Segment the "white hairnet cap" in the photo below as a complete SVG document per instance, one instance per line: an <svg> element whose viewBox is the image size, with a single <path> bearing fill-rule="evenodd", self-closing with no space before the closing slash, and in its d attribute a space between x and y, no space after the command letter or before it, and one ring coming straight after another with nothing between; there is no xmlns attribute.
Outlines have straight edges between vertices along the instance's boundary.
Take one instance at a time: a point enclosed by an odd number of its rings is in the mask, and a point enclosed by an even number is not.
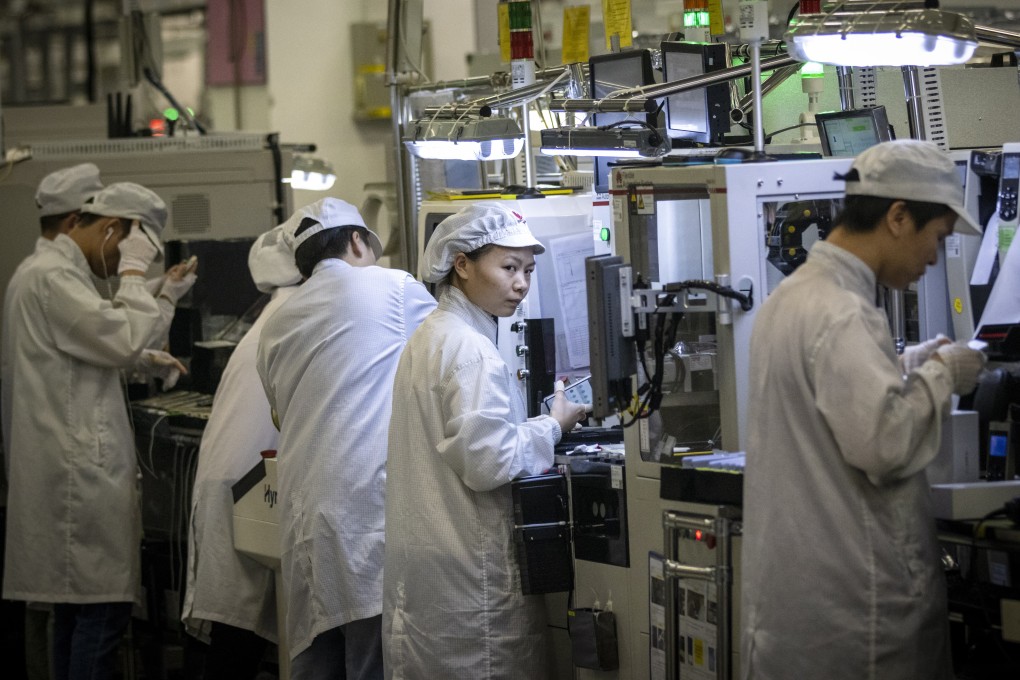
<svg viewBox="0 0 1020 680"><path fill-rule="evenodd" d="M377 259L382 256L383 246L377 234L367 226L358 209L348 202L332 197L327 197L299 209L283 224L285 236L294 252L310 237L327 229L347 227L363 227L369 232L370 245ZM310 219L317 223L310 226L304 221Z"/></svg>
<svg viewBox="0 0 1020 680"><path fill-rule="evenodd" d="M82 212L104 216L137 220L159 250L160 255L164 254L161 235L168 217L168 210L163 200L151 190L141 185L129 182L122 182L109 185L96 194L93 199L82 206Z"/></svg>
<svg viewBox="0 0 1020 680"><path fill-rule="evenodd" d="M58 170L45 176L39 183L35 197L36 203L40 210L40 217L62 215L80 210L85 202L103 188L98 167L92 163L85 163Z"/></svg>
<svg viewBox="0 0 1020 680"><path fill-rule="evenodd" d="M428 242L420 263L420 279L435 284L444 280L452 268L455 255L459 253L470 253L486 245L493 244L509 248L531 247L536 255L544 252L545 248L532 234L523 215L497 202L478 202L463 209L439 223Z"/></svg>
<svg viewBox="0 0 1020 680"><path fill-rule="evenodd" d="M249 252L248 261L249 269L257 288L262 292L269 293L278 288L294 285L300 282L302 277L295 264L294 252L284 235L286 222L260 235L253 244Z"/></svg>
<svg viewBox="0 0 1020 680"><path fill-rule="evenodd" d="M982 230L964 208L963 184L955 164L946 153L933 143L919 140L897 140L878 144L867 149L856 157L851 168L857 170L860 179L847 179L846 195L863 195L885 198L943 204L951 208L959 216L954 229L959 233L981 236Z"/></svg>

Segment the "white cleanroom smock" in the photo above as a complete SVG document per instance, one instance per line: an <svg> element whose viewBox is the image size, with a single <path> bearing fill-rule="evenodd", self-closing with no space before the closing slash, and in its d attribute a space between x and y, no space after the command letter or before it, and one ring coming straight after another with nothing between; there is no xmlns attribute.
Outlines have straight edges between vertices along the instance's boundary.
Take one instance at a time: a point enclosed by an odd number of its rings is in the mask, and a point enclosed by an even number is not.
<svg viewBox="0 0 1020 680"><path fill-rule="evenodd" d="M861 259L830 243L819 242L813 248L805 264L779 285L759 310L751 342L747 460L744 501L742 678L749 679L825 678L829 680L939 679L951 677L946 592L924 470L938 452L942 419L948 412L953 384L948 368L931 360L902 377L885 313L875 305L876 275Z"/></svg>
<svg viewBox="0 0 1020 680"><path fill-rule="evenodd" d="M181 618L192 635L208 640L209 622L217 622L251 631L273 642L277 642L277 627L274 576L273 570L234 550L232 486L261 461L261 450L277 449L279 436L255 366L259 336L266 321L296 291L295 286L274 290L273 297L231 353L215 395L209 419L203 433L194 483L189 534L187 588Z"/></svg>
<svg viewBox="0 0 1020 680"><path fill-rule="evenodd" d="M22 272L11 307L13 376L17 397L13 404L10 479L4 583L4 598L45 602L82 603L137 601L139 586L140 552L140 514L135 446L120 381L120 370L133 367L159 319L158 305L139 276L124 277L113 302L101 299L89 277L89 267L78 244L61 234L54 241L43 243Z"/></svg>
<svg viewBox="0 0 1020 680"><path fill-rule="evenodd" d="M9 465L13 401L13 358L12 351L14 327L11 321L11 305L24 270L29 262L40 250L42 245L47 239L38 237L33 253L20 263L9 281L5 290L2 315L2 325L0 325L0 437L3 443L5 474L7 474Z"/></svg>
<svg viewBox="0 0 1020 680"><path fill-rule="evenodd" d="M386 502L386 551L383 623L385 676L392 679L472 678L477 679L546 678L546 618L542 596L523 596L513 537L513 512L510 482L517 477L540 473L553 465L554 446L561 436L559 423L548 415L528 420L516 377L500 356L495 344L497 325L494 318L469 301L458 288L441 285L439 307L408 342L396 374L390 434Z"/></svg>
<svg viewBox="0 0 1020 680"><path fill-rule="evenodd" d="M287 610L286 630L292 659L309 646L316 635L355 620L366 619L381 614L387 431L391 406L391 385L397 362L408 337L436 305L428 291L406 273L373 266L355 268L340 259L327 259L317 264L312 275L265 324L259 344L257 367L271 405L277 412L281 427L277 462L280 488L282 574Z"/></svg>

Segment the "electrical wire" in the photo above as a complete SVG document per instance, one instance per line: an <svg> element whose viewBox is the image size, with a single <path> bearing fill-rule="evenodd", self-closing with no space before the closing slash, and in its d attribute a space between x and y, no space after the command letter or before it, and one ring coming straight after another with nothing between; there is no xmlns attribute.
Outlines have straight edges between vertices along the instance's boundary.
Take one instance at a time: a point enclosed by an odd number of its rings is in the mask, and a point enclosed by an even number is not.
<svg viewBox="0 0 1020 680"><path fill-rule="evenodd" d="M765 134L766 137L772 137L778 134L796 129L803 127L816 127L816 123L801 123L786 127Z"/></svg>

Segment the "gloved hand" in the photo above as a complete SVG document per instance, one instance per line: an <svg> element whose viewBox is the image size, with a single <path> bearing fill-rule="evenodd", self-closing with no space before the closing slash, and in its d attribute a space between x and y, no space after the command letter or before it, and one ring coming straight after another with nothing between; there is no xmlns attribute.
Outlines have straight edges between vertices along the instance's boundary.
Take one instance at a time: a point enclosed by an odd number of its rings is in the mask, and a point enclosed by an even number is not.
<svg viewBox="0 0 1020 680"><path fill-rule="evenodd" d="M175 386L181 374L187 374L187 369L181 362L168 353L159 350L145 349L142 353L136 368L140 371L161 379L163 391L168 391Z"/></svg>
<svg viewBox="0 0 1020 680"><path fill-rule="evenodd" d="M125 271L134 270L145 272L158 254L158 250L155 246L137 223L132 226L129 235L118 243L120 254L120 261L118 267L118 275Z"/></svg>
<svg viewBox="0 0 1020 680"><path fill-rule="evenodd" d="M940 333L934 338L918 344L906 347L900 358L901 367L904 374L908 373L920 367L924 362L928 360L939 347L952 342L948 337Z"/></svg>
<svg viewBox="0 0 1020 680"><path fill-rule="evenodd" d="M986 360L984 353L970 348L962 343L951 343L939 347L934 353L932 358L941 361L950 371L954 385L954 393L961 395L967 395L975 389L980 374L984 368Z"/></svg>
<svg viewBox="0 0 1020 680"><path fill-rule="evenodd" d="M176 304L191 288L197 279L197 275L192 271L188 271L183 264L173 266L168 270L158 294L157 297L166 297L172 304Z"/></svg>

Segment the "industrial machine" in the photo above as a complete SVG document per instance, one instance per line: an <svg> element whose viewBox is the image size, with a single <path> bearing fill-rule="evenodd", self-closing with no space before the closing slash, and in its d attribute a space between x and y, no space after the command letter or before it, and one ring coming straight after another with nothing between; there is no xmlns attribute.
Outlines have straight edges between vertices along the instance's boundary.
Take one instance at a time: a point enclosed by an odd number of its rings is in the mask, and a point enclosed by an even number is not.
<svg viewBox="0 0 1020 680"><path fill-rule="evenodd" d="M825 237L840 207L844 184L833 176L849 169L850 158L737 164L621 165L613 170L611 194L616 256L588 260L594 403L597 412L621 411L625 428L627 517L645 519L631 524L629 569L590 563L579 557L576 564L578 606L594 593L603 600L611 589L620 634L620 666L618 678L670 678L679 677L731 678L739 674L740 464L726 470L724 480L689 477L683 463L694 453L741 452L745 442L749 345L755 314L763 299L804 260L813 243ZM908 299L908 341L951 332L945 267L931 269ZM712 603L712 623L687 611L670 613L668 605L679 592ZM599 351L610 373L599 375L594 358ZM629 365L611 359L629 353L638 357ZM675 595L663 599L662 588Z"/></svg>
<svg viewBox="0 0 1020 680"><path fill-rule="evenodd" d="M45 175L58 169L85 162L96 163L104 184L122 181L131 181L147 186L164 200L169 210L169 219L163 234L164 241L219 241L255 237L284 220L292 210L291 189L281 178L290 176L290 153L281 150L274 135L241 133L233 134L164 138L93 140L32 143L28 148L32 157L8 167L9 174L0 187L0 202L4 207L4 247L0 253L0 285L5 287L18 263L32 251L39 232L38 209L33 198L39 182Z"/></svg>

